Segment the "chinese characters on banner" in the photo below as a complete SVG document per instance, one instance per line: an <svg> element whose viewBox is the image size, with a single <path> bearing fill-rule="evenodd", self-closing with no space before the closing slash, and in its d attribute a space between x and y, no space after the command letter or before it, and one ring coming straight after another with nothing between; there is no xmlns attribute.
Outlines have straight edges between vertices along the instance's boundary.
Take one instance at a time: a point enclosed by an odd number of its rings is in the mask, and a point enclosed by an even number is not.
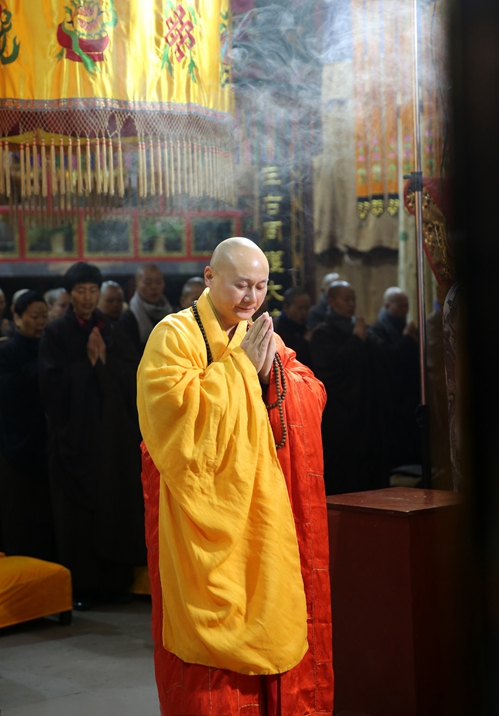
<svg viewBox="0 0 499 716"><path fill-rule="evenodd" d="M260 171L260 245L268 260L270 269L267 299L269 313L274 316L278 315L282 309L284 293L292 284L291 274L290 223L289 183L280 167L272 165L262 167Z"/></svg>

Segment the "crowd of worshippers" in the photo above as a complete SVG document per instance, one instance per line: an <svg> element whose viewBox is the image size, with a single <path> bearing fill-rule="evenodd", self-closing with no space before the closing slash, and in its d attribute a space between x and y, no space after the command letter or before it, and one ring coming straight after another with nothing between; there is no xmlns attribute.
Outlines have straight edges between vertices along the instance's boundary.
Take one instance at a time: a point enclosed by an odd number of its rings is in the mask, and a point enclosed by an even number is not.
<svg viewBox="0 0 499 716"><path fill-rule="evenodd" d="M407 294L395 286L386 290L378 319L372 326L367 326L365 319L356 314L356 294L354 288L336 274L326 274L318 303L312 307L310 297L303 288L291 288L285 293L282 312L275 322L275 329L289 347L296 351L298 360L310 367L326 387L327 399L322 422L325 485L327 495L378 489L389 487L391 473L416 468L421 464L421 438L416 416L420 398L420 372L418 334L415 324L407 321L409 306Z"/></svg>
<svg viewBox="0 0 499 716"><path fill-rule="evenodd" d="M178 306L173 307L166 298L164 274L154 264L143 264L137 272L135 292L126 306L123 288L114 280L103 281L98 267L81 261L67 270L63 286L43 294L22 288L12 296L12 321L3 318L7 301L0 290L0 551L61 562L71 570L76 607L86 609L99 600L126 600L135 567L146 564L139 432L136 405L136 371L152 328L167 315L190 306L206 288L202 277L191 277L183 287ZM408 298L399 288L387 289L377 322L369 328L356 311L355 288L332 273L325 277L319 302L313 307L308 293L303 288L291 288L285 293L282 311L274 320L275 331L324 384L328 396L322 424L326 494L334 494L389 487L390 472L398 466L420 464L420 440L415 414L420 400L418 339L415 325L407 322Z"/></svg>
<svg viewBox="0 0 499 716"><path fill-rule="evenodd" d="M1 346L0 352L0 551L59 562L71 569L75 606L84 610L99 600L127 600L136 566L145 565L144 509L141 482L140 438L136 405L136 373L145 344L156 323L175 310L164 295L165 283L161 270L153 264L143 264L136 274L136 289L127 307L124 303L124 291L116 281L103 281L99 267L79 261L66 272L63 286L43 294L22 288L12 296L11 320L5 319L6 299L0 291ZM187 307L200 296L205 287L203 278L194 277L185 282L176 310Z"/></svg>

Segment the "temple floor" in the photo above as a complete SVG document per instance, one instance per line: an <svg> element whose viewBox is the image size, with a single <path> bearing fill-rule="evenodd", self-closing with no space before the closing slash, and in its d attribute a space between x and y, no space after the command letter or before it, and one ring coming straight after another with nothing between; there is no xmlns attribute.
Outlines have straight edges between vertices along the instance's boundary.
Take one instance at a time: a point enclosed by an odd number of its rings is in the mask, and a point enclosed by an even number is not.
<svg viewBox="0 0 499 716"><path fill-rule="evenodd" d="M72 626L61 627L56 619L46 618L0 630L0 711L4 716L98 716L158 716L159 710L153 667L153 646L150 624L150 602L147 597L135 597L134 602L126 606L103 605L87 612L73 612Z"/></svg>

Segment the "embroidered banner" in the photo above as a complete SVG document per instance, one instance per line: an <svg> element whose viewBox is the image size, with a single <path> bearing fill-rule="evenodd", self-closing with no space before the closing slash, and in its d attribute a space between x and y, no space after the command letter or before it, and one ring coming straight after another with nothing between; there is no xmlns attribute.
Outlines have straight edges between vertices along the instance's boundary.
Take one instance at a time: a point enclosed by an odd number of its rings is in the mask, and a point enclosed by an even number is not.
<svg viewBox="0 0 499 716"><path fill-rule="evenodd" d="M68 195L84 196L94 193L124 198L128 183L132 184L138 199L154 196L167 196L172 204L184 209L182 197L207 197L234 203L231 148L233 99L229 56L230 18L229 0L147 0L136 2L119 0L0 0L0 204L3 196L11 203L39 195L57 197L61 207L66 208Z"/></svg>
<svg viewBox="0 0 499 716"><path fill-rule="evenodd" d="M397 214L400 206L399 187L400 174L408 174L414 169L413 88L413 41L412 4L405 5L395 0L351 0L354 74L356 163L357 204L359 217L364 220L369 212L378 217L386 210L393 216ZM445 43L443 1L438 1L420 9L420 75L423 170L427 177L440 176L445 168L441 166L443 149L441 137L445 136L445 109L443 102L442 79L445 75L444 61Z"/></svg>

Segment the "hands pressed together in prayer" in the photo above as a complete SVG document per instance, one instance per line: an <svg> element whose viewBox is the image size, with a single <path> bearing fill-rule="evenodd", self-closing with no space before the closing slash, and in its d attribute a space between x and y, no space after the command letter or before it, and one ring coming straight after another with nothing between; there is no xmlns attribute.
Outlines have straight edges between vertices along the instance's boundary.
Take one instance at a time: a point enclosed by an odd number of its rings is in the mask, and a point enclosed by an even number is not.
<svg viewBox="0 0 499 716"><path fill-rule="evenodd" d="M362 341L366 341L367 337L367 325L365 319L361 317L357 317L356 320L355 326L353 330L353 334L360 338Z"/></svg>
<svg viewBox="0 0 499 716"><path fill-rule="evenodd" d="M104 365L106 362L106 347L104 341L98 328L94 326L89 336L87 344L87 354L92 366L95 366L99 358Z"/></svg>
<svg viewBox="0 0 499 716"><path fill-rule="evenodd" d="M270 380L270 375L276 350L274 336L274 328L272 319L267 312L259 317L250 327L241 343L241 347L246 353L248 357L255 367L261 383L268 384Z"/></svg>
<svg viewBox="0 0 499 716"><path fill-rule="evenodd" d="M411 322L407 324L403 332L403 334L408 336L410 337L417 342L418 340L418 330L414 322L411 321Z"/></svg>

